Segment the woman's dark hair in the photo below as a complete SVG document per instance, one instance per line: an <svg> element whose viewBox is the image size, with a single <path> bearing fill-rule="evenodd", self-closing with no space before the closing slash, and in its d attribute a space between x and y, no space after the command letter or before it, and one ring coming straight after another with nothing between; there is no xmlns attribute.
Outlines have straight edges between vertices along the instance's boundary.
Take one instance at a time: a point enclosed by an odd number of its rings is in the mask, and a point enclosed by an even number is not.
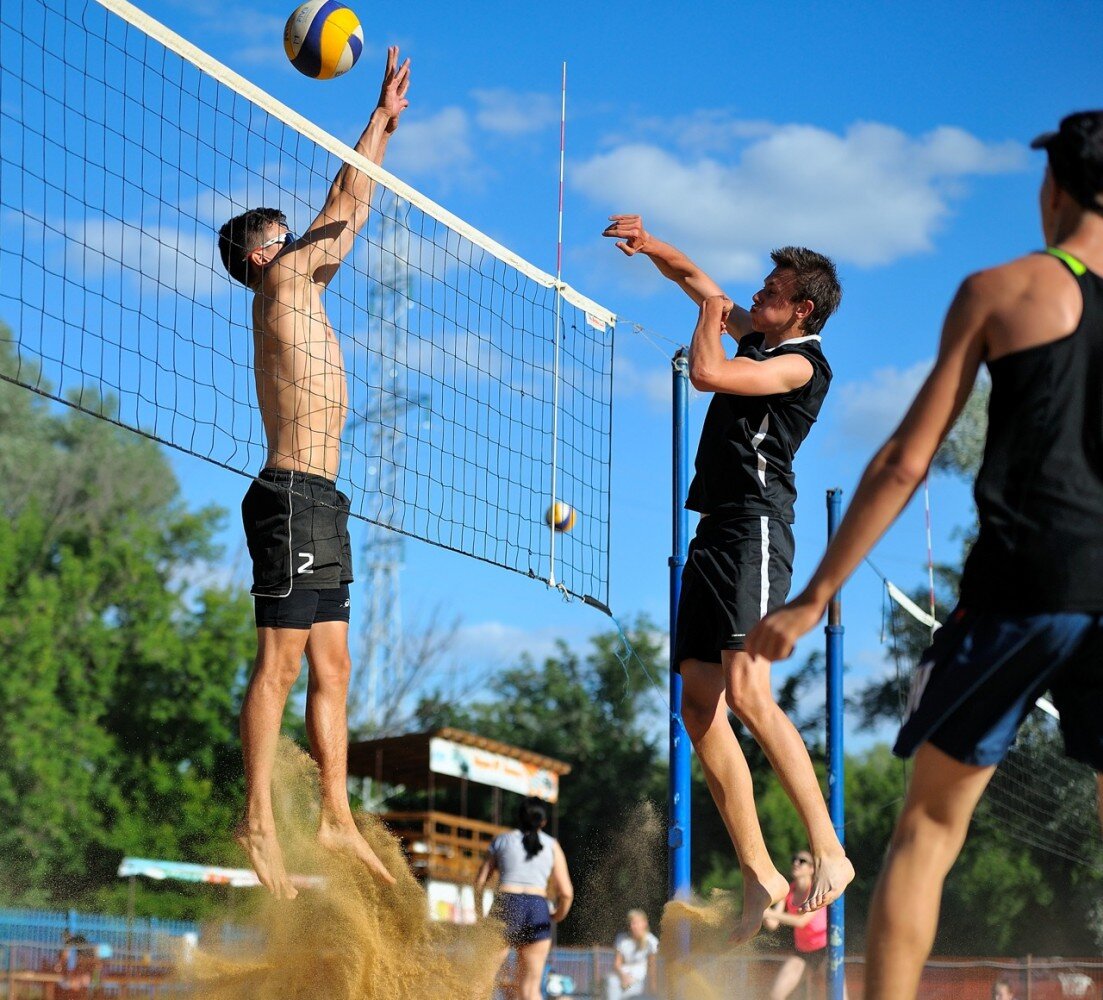
<svg viewBox="0 0 1103 1000"><path fill-rule="evenodd" d="M525 798L519 806L517 824L523 835L522 842L526 852L526 860L531 859L544 848L538 833L547 822L547 804L541 799L534 796Z"/></svg>

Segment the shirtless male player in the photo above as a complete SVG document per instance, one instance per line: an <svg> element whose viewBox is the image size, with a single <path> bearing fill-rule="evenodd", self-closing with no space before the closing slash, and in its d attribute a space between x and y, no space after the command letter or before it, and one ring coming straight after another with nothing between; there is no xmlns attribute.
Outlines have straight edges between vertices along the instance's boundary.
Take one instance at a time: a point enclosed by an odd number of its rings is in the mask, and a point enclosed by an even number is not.
<svg viewBox="0 0 1103 1000"><path fill-rule="evenodd" d="M298 894L288 877L276 832L272 799L272 777L282 715L305 653L309 667L306 719L312 753L320 768L322 806L318 838L325 847L355 855L383 882L395 881L357 829L348 800L346 702L351 666L348 644L351 552L347 528L349 499L336 490L342 432L347 414L347 389L341 346L327 318L321 295L368 219L375 182L346 163L336 175L320 213L301 238L290 233L284 213L274 208L257 208L231 219L220 229L219 248L227 272L255 292L253 307L254 363L258 403L269 444L266 465L247 492L241 508L253 568L258 652L242 708L241 727L246 783L245 815L239 838L263 884L280 899ZM380 99L355 149L372 162L381 163L389 139L408 103L409 58L399 67L397 46L389 48Z"/></svg>
<svg viewBox="0 0 1103 1000"><path fill-rule="evenodd" d="M806 827L815 866L803 912L811 912L834 901L853 878L853 869L835 833L808 751L795 727L772 697L769 659L746 652L744 637L766 612L783 603L788 593L793 561L794 455L814 422L830 384L831 370L820 346L820 331L840 302L841 291L832 261L806 248L786 247L771 253L775 266L746 310L732 304L717 284L680 251L646 233L639 215L617 215L603 233L628 255L644 254L701 307L689 352L690 380L697 390L713 393L702 431L686 507L702 514L685 566L676 623L673 662L684 678L681 715L738 856L744 883L743 915L731 938L739 943L759 932L766 909L787 897L789 883L772 862L757 819L750 770L727 717L729 707L762 747ZM738 343L737 356L728 359L723 342L725 331Z"/></svg>
<svg viewBox="0 0 1103 1000"><path fill-rule="evenodd" d="M1031 144L1049 154L1039 198L1046 249L967 277L948 310L934 367L903 420L866 469L845 517L805 590L790 604L765 618L746 640L749 650L772 659L788 656L796 639L817 624L829 600L910 499L972 390L979 365L986 363L992 382L985 453L975 486L980 532L964 566L958 607L937 634L916 671L906 717L893 750L901 756L915 755L914 771L868 916L866 1000L904 1000L914 996L936 933L943 881L959 854L977 803L1036 699L1048 689L1060 713L1066 753L1097 771L1100 817L1103 822L1103 471L1103 110L1073 114Z"/></svg>

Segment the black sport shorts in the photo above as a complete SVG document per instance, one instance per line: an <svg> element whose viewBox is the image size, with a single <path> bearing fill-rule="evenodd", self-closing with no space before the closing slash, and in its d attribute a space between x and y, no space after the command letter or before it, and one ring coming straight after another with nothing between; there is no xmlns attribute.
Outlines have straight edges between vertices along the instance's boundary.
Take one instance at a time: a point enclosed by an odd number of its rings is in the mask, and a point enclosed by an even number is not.
<svg viewBox="0 0 1103 1000"><path fill-rule="evenodd" d="M758 516L724 517L713 515L702 517L691 545L684 570L676 622L675 669L685 660L694 659L709 663L720 663L722 650L743 650L745 636L764 615L784 603L790 588L794 547L791 525L781 520Z"/></svg>
<svg viewBox="0 0 1103 1000"><path fill-rule="evenodd" d="M317 590L302 588L293 590L287 597L270 597L258 596L254 598L256 627L263 628L309 629L316 623L336 621L348 623L350 619L350 601L348 585L343 585L335 589Z"/></svg>
<svg viewBox="0 0 1103 1000"><path fill-rule="evenodd" d="M242 501L242 515L246 538L253 565L253 596L287 599L296 590L331 590L353 582L351 547L348 531L349 499L325 478L292 470L265 468L254 481Z"/></svg>

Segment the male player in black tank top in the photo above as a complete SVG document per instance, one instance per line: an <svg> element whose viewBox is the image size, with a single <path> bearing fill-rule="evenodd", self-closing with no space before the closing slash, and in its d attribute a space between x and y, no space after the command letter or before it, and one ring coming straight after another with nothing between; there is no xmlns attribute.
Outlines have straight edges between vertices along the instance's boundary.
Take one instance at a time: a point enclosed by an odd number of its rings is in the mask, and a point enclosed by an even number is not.
<svg viewBox="0 0 1103 1000"><path fill-rule="evenodd" d="M853 870L835 833L808 752L798 732L772 697L769 661L744 650L745 635L767 611L782 604L789 591L793 553L794 454L816 419L832 375L820 346L820 331L842 297L834 266L823 254L790 246L771 253L775 266L748 311L732 305L716 283L679 251L647 234L638 216L614 216L604 235L618 239L618 247L631 256L641 252L698 303L700 311L689 354L691 384L713 395L703 427L687 507L702 516L683 574L672 660L683 676L682 717L737 853L745 884L742 917L731 938L738 943L758 933L766 908L785 898L790 885L771 860L757 819L749 768L726 715L729 706L762 746L804 822L815 861L815 872L805 908L809 912L835 900L853 877ZM728 359L722 342L725 331L738 342L737 356Z"/></svg>
<svg viewBox="0 0 1103 1000"><path fill-rule="evenodd" d="M1103 110L1073 114L1031 144L1049 154L1040 196L1042 229L1050 249L968 277L949 308L935 365L906 417L868 466L843 523L804 592L786 607L766 617L747 639L749 649L773 659L789 655L795 640L818 622L830 598L908 502L970 393L980 364L987 363L992 380L988 435L976 489L980 531L964 569L959 605L920 663L895 753L916 757L912 779L870 911L866 969L867 1000L900 1000L914 996L935 935L943 881L956 859L978 800L1036 699L1048 690L1060 713L1067 754L1096 770L1103 824L1103 484Z"/></svg>

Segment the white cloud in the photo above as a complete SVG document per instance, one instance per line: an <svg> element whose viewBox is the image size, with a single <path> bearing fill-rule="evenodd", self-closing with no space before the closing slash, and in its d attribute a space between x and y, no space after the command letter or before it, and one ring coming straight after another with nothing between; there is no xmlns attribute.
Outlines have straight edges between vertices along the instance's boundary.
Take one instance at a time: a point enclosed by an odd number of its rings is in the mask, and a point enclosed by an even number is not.
<svg viewBox="0 0 1103 1000"><path fill-rule="evenodd" d="M470 93L477 105L475 119L479 127L487 131L512 136L534 132L548 127L559 121L560 107L550 95L538 93L517 93L504 88L475 90Z"/></svg>
<svg viewBox="0 0 1103 1000"><path fill-rule="evenodd" d="M641 367L629 358L621 356L616 363L614 374L614 390L617 397L630 396L640 396L656 407L669 409L671 405L672 387L672 374L669 362L662 364L656 356L656 364L648 368Z"/></svg>
<svg viewBox="0 0 1103 1000"><path fill-rule="evenodd" d="M469 664L483 664L493 667L517 665L523 652L529 654L535 662L540 663L557 652L557 640L563 638L577 646L582 642L582 635L564 636L562 629L551 627L540 629L525 628L498 621L487 621L461 626L450 654L459 662Z"/></svg>
<svg viewBox="0 0 1103 1000"><path fill-rule="evenodd" d="M187 231L167 226L151 226L100 218L91 218L66 223L66 267L70 274L78 274L97 288L122 273L152 291L165 290L191 301L207 302L226 291L223 280L214 281L213 277L223 271L214 241L207 232L194 227Z"/></svg>
<svg viewBox="0 0 1103 1000"><path fill-rule="evenodd" d="M896 427L931 368L932 360L923 360L905 369L887 367L875 371L865 380L843 384L837 390L838 409L842 436L849 446L857 443L876 447Z"/></svg>
<svg viewBox="0 0 1103 1000"><path fill-rule="evenodd" d="M777 125L727 120L713 113L690 118L674 150L650 141L620 142L570 169L571 184L576 190L613 211L640 212L649 228L676 243L692 247L696 259L719 280L754 280L761 276L768 247L789 243L818 247L842 261L865 266L884 265L907 255L928 251L949 214L963 177L1016 170L1024 160L1024 149L1015 143L987 144L957 128L941 127L917 138L882 123L857 123L840 135L809 125Z"/></svg>
<svg viewBox="0 0 1103 1000"><path fill-rule="evenodd" d="M403 177L409 175L430 176L448 183L478 184L485 179L485 169L477 161L471 142L471 121L466 111L458 107L446 107L430 117L411 121L404 118L394 139L388 148L386 168Z"/></svg>

